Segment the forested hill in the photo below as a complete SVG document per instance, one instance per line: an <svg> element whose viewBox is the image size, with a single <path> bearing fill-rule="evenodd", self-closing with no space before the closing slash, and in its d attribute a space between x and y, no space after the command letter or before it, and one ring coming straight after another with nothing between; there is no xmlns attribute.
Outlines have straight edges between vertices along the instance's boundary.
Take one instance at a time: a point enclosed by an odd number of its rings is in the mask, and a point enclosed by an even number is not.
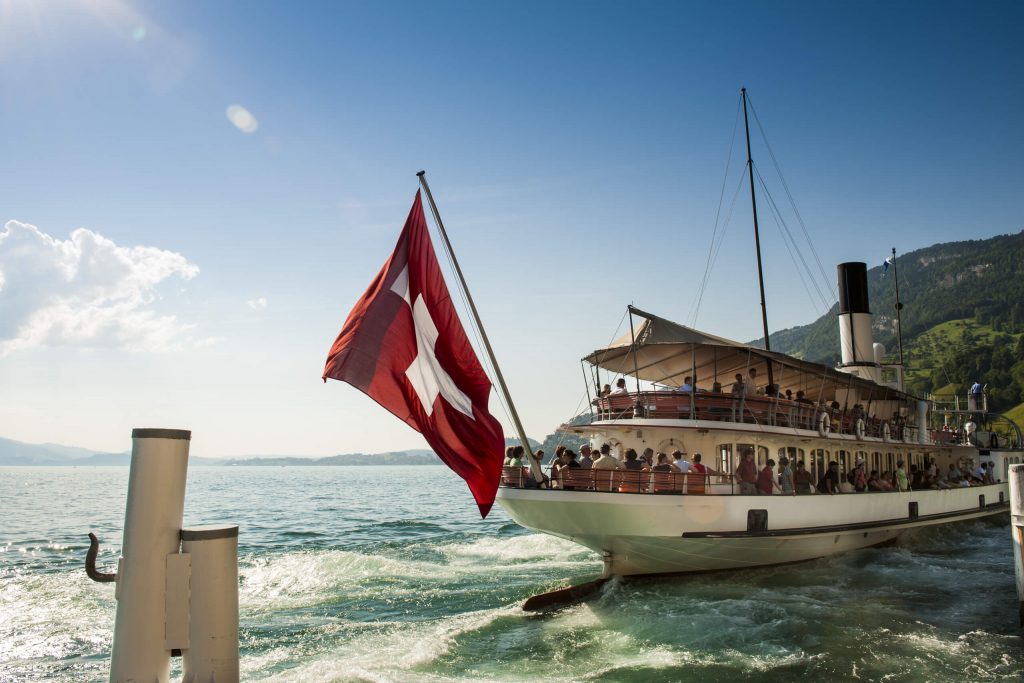
<svg viewBox="0 0 1024 683"><path fill-rule="evenodd" d="M987 239L939 244L897 256L905 356L908 360L908 388L914 393L964 391L963 386L978 380L989 385L991 409L1006 410L1024 401L1024 232ZM771 349L831 365L839 362L838 306L810 325L782 330L771 335ZM893 269L883 274L882 260L886 254L882 248L878 265L868 270L869 295L876 341L884 343L892 361L897 355Z"/></svg>

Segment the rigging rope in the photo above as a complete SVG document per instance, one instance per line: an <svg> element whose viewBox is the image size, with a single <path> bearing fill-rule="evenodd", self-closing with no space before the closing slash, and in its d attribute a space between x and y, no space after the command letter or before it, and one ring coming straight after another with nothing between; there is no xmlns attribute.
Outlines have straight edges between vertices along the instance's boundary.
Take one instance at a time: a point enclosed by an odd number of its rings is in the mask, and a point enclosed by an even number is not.
<svg viewBox="0 0 1024 683"><path fill-rule="evenodd" d="M748 92L748 102L761 135L774 167L790 203L791 207L804 235L806 241L813 255L823 282L826 283L825 290L831 292L830 281L824 269L820 258L815 248L805 224L782 172L781 167L768 140L765 129L758 116L752 100ZM832 303L838 302L834 294L831 298ZM827 308L831 307L830 303Z"/></svg>
<svg viewBox="0 0 1024 683"><path fill-rule="evenodd" d="M731 160L738 128L742 99L738 99L733 131L731 137L729 151L727 155L727 162L720 192L720 196L715 218L714 226L703 275L695 299L695 303L691 304L692 315L690 316L691 324L695 326L705 288L714 259L717 255L715 244L727 180L731 165ZM722 227L724 240L724 234L728 226L728 219ZM736 201L734 196L733 205ZM731 217L731 206L729 214Z"/></svg>

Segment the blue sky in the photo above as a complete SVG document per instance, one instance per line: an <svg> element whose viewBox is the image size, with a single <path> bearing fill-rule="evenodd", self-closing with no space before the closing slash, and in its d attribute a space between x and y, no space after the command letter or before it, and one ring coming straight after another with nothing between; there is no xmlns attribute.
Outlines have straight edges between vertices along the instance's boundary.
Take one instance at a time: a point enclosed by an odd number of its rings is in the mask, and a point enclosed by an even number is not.
<svg viewBox="0 0 1024 683"><path fill-rule="evenodd" d="M832 295L834 264L851 259L879 263L893 245L902 252L938 242L1021 231L1020 170L1024 6L1019 3L529 3L153 2L0 0L0 227L0 283L0 436L123 451L133 426L191 427L197 455L368 452L423 446L421 438L353 389L319 380L327 350L351 306L390 253L416 189L415 171L425 169L530 435L541 437L578 410L584 389L578 359L613 338L627 302L688 324L711 241L742 86L746 86L829 279L818 284ZM696 322L700 329L744 341L761 335L748 195L739 195ZM811 322L824 308L804 288L773 220L761 213L771 329ZM762 142L754 140L755 161L779 204L787 204ZM726 183L724 216L729 210L744 159L737 138ZM225 116L229 105L245 107L259 127L244 133Z"/></svg>

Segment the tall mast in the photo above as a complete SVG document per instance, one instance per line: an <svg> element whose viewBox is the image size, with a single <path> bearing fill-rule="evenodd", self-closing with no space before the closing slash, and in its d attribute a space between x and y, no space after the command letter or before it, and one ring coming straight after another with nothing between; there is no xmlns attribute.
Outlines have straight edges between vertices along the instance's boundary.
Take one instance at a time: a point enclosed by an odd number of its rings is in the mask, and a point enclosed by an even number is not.
<svg viewBox="0 0 1024 683"><path fill-rule="evenodd" d="M545 478L530 445L514 404L511 397L473 299L451 245L425 176L425 171L419 171L417 175L425 192L438 228L461 286L462 290L465 294L468 305L481 336L481 340L484 346L494 370L499 389L506 402L518 436L524 449L529 456L531 469L537 482L541 482Z"/></svg>
<svg viewBox="0 0 1024 683"><path fill-rule="evenodd" d="M749 173L755 243L756 248L761 307L765 350L770 350L769 331L767 320L765 296L759 235L759 228L756 204L756 200L748 121L746 87L740 89L743 101L745 131L748 156L747 164ZM770 359L767 364L768 379L769 385L774 384L772 365Z"/></svg>
<svg viewBox="0 0 1024 683"><path fill-rule="evenodd" d="M894 247L892 249L892 265L894 272L895 294L895 306L897 322L897 331L900 365L903 366L904 362L904 356L902 340L901 325L901 310L903 306L899 299L898 276L896 265L896 251Z"/></svg>

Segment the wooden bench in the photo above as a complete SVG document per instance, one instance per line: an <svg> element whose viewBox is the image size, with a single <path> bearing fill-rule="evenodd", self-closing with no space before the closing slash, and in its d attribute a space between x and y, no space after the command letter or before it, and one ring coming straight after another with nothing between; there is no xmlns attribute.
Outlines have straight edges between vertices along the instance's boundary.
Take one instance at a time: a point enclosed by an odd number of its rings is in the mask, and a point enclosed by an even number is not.
<svg viewBox="0 0 1024 683"><path fill-rule="evenodd" d="M502 474L501 481L503 485L519 488L523 488L527 477L527 468L523 467L506 467L502 467Z"/></svg>
<svg viewBox="0 0 1024 683"><path fill-rule="evenodd" d="M616 490L621 482L621 471L613 470L591 469L594 490L599 491L612 491Z"/></svg>
<svg viewBox="0 0 1024 683"><path fill-rule="evenodd" d="M560 472L560 483L562 488L566 490L589 490L594 488L593 470L581 468L563 468Z"/></svg>
<svg viewBox="0 0 1024 683"><path fill-rule="evenodd" d="M656 494L681 494L684 492L685 480L685 475L674 472L652 472L651 477L652 482L651 485L652 492Z"/></svg>

